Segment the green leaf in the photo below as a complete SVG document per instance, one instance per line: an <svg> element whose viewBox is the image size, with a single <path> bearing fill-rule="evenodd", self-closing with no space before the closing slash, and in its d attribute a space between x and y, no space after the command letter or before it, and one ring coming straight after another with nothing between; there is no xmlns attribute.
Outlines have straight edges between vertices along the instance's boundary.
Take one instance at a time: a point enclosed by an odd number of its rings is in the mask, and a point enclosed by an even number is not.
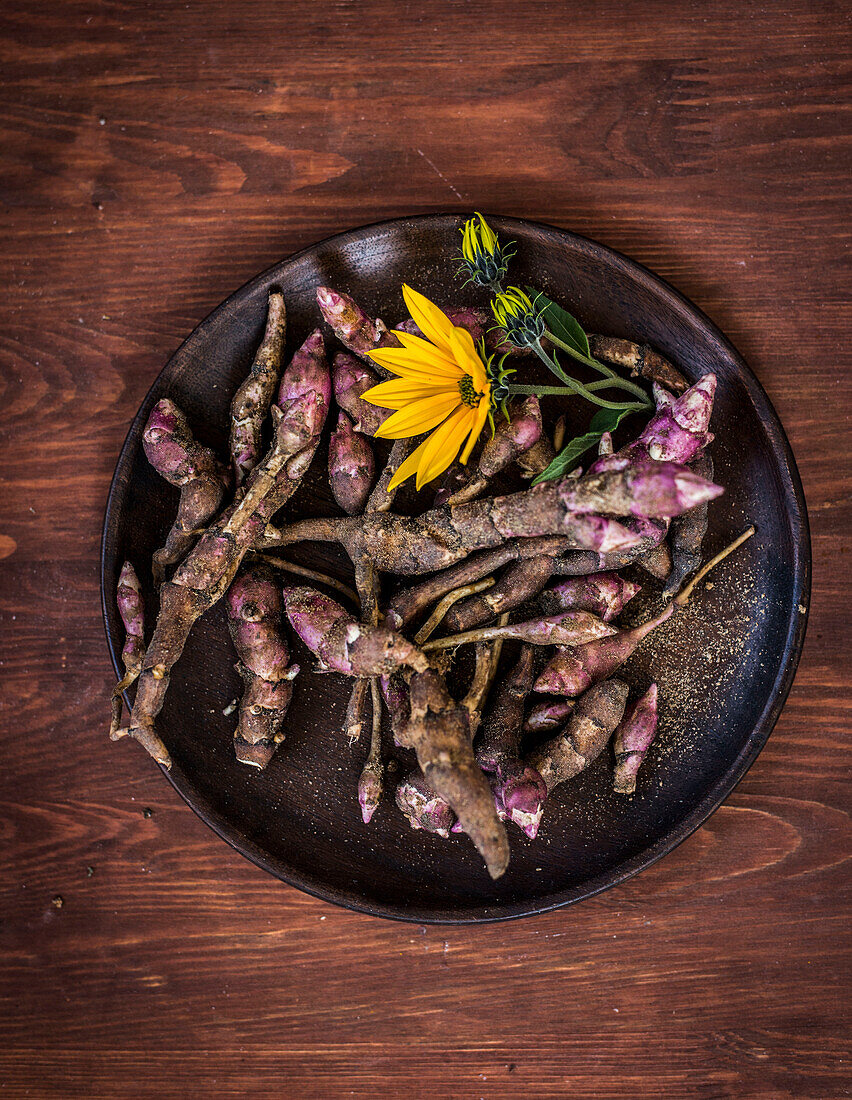
<svg viewBox="0 0 852 1100"><path fill-rule="evenodd" d="M551 462L546 469L533 480L532 485L562 477L575 467L579 458L588 450L599 443L603 431L590 431L586 434L573 438Z"/></svg>
<svg viewBox="0 0 852 1100"><path fill-rule="evenodd" d="M590 422L589 427L589 431L596 431L601 435L607 432L612 432L616 429L623 418L630 413L638 410L622 409L615 409L601 408L595 413Z"/></svg>
<svg viewBox="0 0 852 1100"><path fill-rule="evenodd" d="M555 337L574 349L580 354L587 357L592 357L587 337L581 325L569 312L555 303L542 293L528 287L528 294L535 304L537 310L541 312L546 327Z"/></svg>
<svg viewBox="0 0 852 1100"><path fill-rule="evenodd" d="M592 417L588 432L571 440L551 462L546 469L533 480L532 485L562 477L569 473L575 468L580 457L593 447L597 446L604 433L614 431L622 419L631 412L637 410L623 409L617 410L602 408Z"/></svg>

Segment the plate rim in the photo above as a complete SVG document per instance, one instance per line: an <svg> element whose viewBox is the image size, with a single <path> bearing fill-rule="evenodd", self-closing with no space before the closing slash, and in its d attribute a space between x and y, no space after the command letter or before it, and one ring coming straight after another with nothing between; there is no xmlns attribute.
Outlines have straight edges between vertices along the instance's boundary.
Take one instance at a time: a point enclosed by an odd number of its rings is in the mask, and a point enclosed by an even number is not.
<svg viewBox="0 0 852 1100"><path fill-rule="evenodd" d="M803 649L810 609L812 553L808 513L800 474L785 429L766 391L737 348L708 315L667 280L617 249L550 223L530 219L488 214L488 221L511 232L513 226L536 230L565 239L597 260L603 252L622 271L654 291L662 291L677 311L695 319L713 341L721 345L739 370L775 451L781 454L794 508L788 510L792 537L793 590L798 614L790 619L781 655L781 663L764 708L731 765L671 831L612 869L537 901L472 906L461 911L374 904L357 893L316 883L297 871L281 868L253 843L228 835L228 824L200 803L193 789L181 783L181 772L159 767L188 807L228 845L258 867L288 885L321 900L360 913L406 923L456 925L494 923L549 913L595 896L630 879L674 850L706 822L736 789L764 747L790 694ZM455 211L386 218L328 235L280 259L242 284L209 312L179 344L152 381L132 419L118 455L105 502L99 554L99 576L102 618L108 648L116 676L121 678L120 649L110 636L106 580L107 563L116 533L115 504L122 487L121 471L133 461L138 443L133 441L149 411L160 380L194 337L218 313L268 279L273 271L324 246L350 244L375 235L377 231L402 224L453 222L457 224L466 215Z"/></svg>

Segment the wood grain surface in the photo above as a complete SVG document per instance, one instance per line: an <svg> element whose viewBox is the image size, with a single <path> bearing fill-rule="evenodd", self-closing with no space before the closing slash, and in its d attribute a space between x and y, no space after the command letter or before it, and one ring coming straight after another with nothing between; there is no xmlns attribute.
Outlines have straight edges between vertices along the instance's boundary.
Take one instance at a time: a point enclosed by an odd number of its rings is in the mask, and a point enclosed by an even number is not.
<svg viewBox="0 0 852 1100"><path fill-rule="evenodd" d="M0 656L2 896L0 915L0 1095L12 1097L707 1097L835 1097L849 1095L848 682L848 420L851 329L848 309L850 20L845 3L603 0L592 4L427 2L410 10L384 0L317 4L7 1L0 11ZM216 303L257 271L327 233L395 214L474 208L554 222L625 251L672 281L724 329L756 371L786 425L803 476L813 530L814 584L808 642L793 693L768 745L738 790L698 833L650 871L582 906L521 922L473 928L407 927L336 909L284 887L240 859L192 815L136 746L106 741L110 674L98 599L97 547L108 481L129 421L164 360Z"/></svg>

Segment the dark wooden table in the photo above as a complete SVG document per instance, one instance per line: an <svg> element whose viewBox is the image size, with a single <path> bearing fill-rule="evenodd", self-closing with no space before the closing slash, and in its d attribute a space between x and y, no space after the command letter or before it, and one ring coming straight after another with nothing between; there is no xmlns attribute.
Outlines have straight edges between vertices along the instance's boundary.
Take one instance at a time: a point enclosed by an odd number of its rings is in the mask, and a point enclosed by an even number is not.
<svg viewBox="0 0 852 1100"><path fill-rule="evenodd" d="M0 321L0 563L3 871L0 934L0 1096L75 1097L610 1097L847 1096L848 827L845 658L849 649L843 508L848 504L849 290L842 267L849 233L849 20L845 3L603 0L595 4L425 2L406 17L399 3L95 2L7 0L2 10ZM236 855L193 816L137 746L106 741L110 668L100 619L97 560L102 510L117 451L142 396L177 343L234 287L284 255L343 228L400 213L478 208L554 222L622 249L672 281L724 329L754 367L785 423L805 482L814 539L814 591L808 640L795 687L767 748L734 795L694 837L647 873L581 906L523 922L459 929L400 925L335 909L276 883Z"/></svg>

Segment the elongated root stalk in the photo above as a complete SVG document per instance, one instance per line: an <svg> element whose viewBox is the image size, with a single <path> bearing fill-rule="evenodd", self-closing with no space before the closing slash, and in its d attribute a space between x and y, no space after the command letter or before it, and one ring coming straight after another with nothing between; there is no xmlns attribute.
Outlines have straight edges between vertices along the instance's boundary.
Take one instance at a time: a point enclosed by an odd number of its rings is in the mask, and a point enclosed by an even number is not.
<svg viewBox="0 0 852 1100"><path fill-rule="evenodd" d="M274 569L320 583L335 590L356 604L360 602L355 590L343 582L325 573L296 564L277 557L273 554L252 552L252 560L260 561Z"/></svg>
<svg viewBox="0 0 852 1100"><path fill-rule="evenodd" d="M756 527L750 526L741 535L704 565L693 578L681 591L674 600L675 605L679 607L685 606L697 584L717 565L756 533Z"/></svg>
<svg viewBox="0 0 852 1100"><path fill-rule="evenodd" d="M344 721L344 729L350 746L359 740L362 732L365 720L366 699L371 681L365 678L358 678L353 681L351 692Z"/></svg>
<svg viewBox="0 0 852 1100"><path fill-rule="evenodd" d="M243 483L260 458L262 429L278 384L284 347L286 324L286 310L283 296L277 289L269 293L267 319L264 337L257 350L248 375L234 395L230 415L230 452L237 487Z"/></svg>
<svg viewBox="0 0 852 1100"><path fill-rule="evenodd" d="M724 491L676 464L657 462L598 474L592 477L543 483L523 492L435 509L413 518L378 514L335 520L306 520L292 525L284 535L284 543L308 540L340 542L354 560L362 553L368 553L379 570L412 576L453 565L476 550L494 548L514 538L562 534L573 547L603 553L635 545L641 538L607 514L631 516L674 516Z"/></svg>
<svg viewBox="0 0 852 1100"><path fill-rule="evenodd" d="M415 644L422 646L431 636L444 619L453 605L459 601L488 589L494 585L494 580L490 577L459 588L446 594L440 601L426 622L417 633L414 638Z"/></svg>
<svg viewBox="0 0 852 1100"><path fill-rule="evenodd" d="M637 344L628 340L592 334L588 334L589 343L592 355L597 359L614 365L628 368L633 375L652 380L676 393L681 393L688 388L688 382L665 357L655 351L647 344Z"/></svg>
<svg viewBox="0 0 852 1100"><path fill-rule="evenodd" d="M463 828L483 857L490 875L496 879L504 873L509 859L509 848L505 830L497 816L489 783L476 763L471 746L466 712L452 700L441 677L433 670L413 674L410 682L411 718L402 733L402 744L415 750L422 774L428 785L451 806Z"/></svg>
<svg viewBox="0 0 852 1100"><path fill-rule="evenodd" d="M552 616L547 616L527 622L486 627L426 642L423 647L425 652L456 647L468 643L501 639L522 641L532 645L580 646L597 639L601 639L616 634L615 630L596 616L584 611L570 611Z"/></svg>
<svg viewBox="0 0 852 1100"><path fill-rule="evenodd" d="M111 704L110 738L115 739L120 726L122 707L122 693L135 682L140 673L145 650L144 639L144 609L138 577L131 563L124 562L119 577L116 596L117 605L126 633L126 637L121 656L126 673L113 689Z"/></svg>
<svg viewBox="0 0 852 1100"><path fill-rule="evenodd" d="M370 681L372 700L372 730L369 754L358 782L358 797L364 824L370 822L382 796L384 780L384 767L381 757L381 697L375 676Z"/></svg>

